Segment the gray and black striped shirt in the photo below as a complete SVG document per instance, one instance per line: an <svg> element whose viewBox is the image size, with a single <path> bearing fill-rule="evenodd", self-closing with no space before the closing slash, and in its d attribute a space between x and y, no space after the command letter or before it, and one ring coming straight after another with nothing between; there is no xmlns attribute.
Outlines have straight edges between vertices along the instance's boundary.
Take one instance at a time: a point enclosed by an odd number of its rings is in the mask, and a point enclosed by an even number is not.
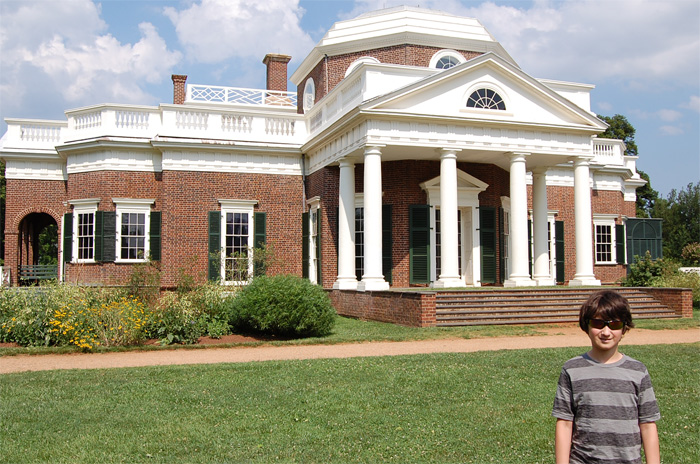
<svg viewBox="0 0 700 464"><path fill-rule="evenodd" d="M552 415L559 419L573 421L573 432L570 462L580 464L614 463L619 464L641 464L641 439L639 423L655 422L661 418L648 371L644 364L625 355L616 363L602 364L585 354L571 359L564 364L559 380Z"/></svg>

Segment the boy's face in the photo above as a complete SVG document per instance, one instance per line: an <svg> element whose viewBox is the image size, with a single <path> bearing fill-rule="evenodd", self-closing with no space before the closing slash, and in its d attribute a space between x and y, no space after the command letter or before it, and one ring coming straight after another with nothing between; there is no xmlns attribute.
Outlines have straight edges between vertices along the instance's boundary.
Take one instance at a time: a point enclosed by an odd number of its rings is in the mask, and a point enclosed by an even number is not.
<svg viewBox="0 0 700 464"><path fill-rule="evenodd" d="M623 328L614 330L606 325L601 329L598 329L589 324L588 331L588 335L591 341L593 351L604 353L612 350L616 350L623 336ZM593 319L603 319L597 316Z"/></svg>

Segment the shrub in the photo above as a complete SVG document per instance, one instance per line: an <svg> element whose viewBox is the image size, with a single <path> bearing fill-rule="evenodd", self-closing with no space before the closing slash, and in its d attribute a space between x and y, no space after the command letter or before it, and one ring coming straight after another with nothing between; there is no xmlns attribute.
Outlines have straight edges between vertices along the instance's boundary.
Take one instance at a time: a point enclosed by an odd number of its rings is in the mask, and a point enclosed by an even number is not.
<svg viewBox="0 0 700 464"><path fill-rule="evenodd" d="M698 266L700 263L700 243L696 242L688 244L684 247L681 253L682 261L685 266Z"/></svg>
<svg viewBox="0 0 700 464"><path fill-rule="evenodd" d="M323 289L302 278L289 275L279 275L271 277L263 276L254 278L250 284L238 292L232 306L231 325L242 330L250 330L275 335L304 337L328 335L331 331L335 320L335 311L331 304L330 299Z"/></svg>
<svg viewBox="0 0 700 464"><path fill-rule="evenodd" d="M153 336L160 339L162 344L170 344L177 343L186 344L195 343L199 337L203 335L206 327L206 318L201 318L202 314L199 308L193 305L191 300L185 296L174 293L167 293L161 299L158 305L154 310L149 328L149 333Z"/></svg>
<svg viewBox="0 0 700 464"><path fill-rule="evenodd" d="M634 287L644 287L655 286L654 281L660 277L671 268L675 267L677 273L678 266L671 261L666 261L662 259L653 260L649 251L647 251L644 257L635 256L635 261L630 266L627 276L623 281L623 286Z"/></svg>

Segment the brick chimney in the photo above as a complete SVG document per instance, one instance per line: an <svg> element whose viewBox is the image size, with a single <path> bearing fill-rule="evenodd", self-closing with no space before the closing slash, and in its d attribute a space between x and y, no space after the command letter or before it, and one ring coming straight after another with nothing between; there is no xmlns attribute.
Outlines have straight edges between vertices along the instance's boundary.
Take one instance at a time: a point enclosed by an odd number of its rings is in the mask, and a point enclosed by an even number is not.
<svg viewBox="0 0 700 464"><path fill-rule="evenodd" d="M287 91L287 63L291 60L291 56L278 54L267 54L262 62L267 66L267 75L266 90Z"/></svg>
<svg viewBox="0 0 700 464"><path fill-rule="evenodd" d="M186 96L186 88L185 84L187 79L187 75L177 75L173 74L171 77L174 86L173 101L174 104L184 104Z"/></svg>

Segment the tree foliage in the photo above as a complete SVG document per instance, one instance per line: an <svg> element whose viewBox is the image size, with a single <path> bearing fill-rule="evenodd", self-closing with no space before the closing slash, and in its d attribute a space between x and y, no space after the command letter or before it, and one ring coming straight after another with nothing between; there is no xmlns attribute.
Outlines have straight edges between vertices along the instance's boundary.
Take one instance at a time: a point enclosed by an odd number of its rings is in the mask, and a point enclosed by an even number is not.
<svg viewBox="0 0 700 464"><path fill-rule="evenodd" d="M665 258L681 259L683 250L688 244L700 241L700 182L693 184L688 184L686 188L679 191L673 189L666 199L661 198L656 201L651 211L653 217L663 219L663 250Z"/></svg>
<svg viewBox="0 0 700 464"><path fill-rule="evenodd" d="M626 154L630 156L638 156L638 151L636 143L634 139L636 130L624 115L617 114L611 117L599 115L597 117L605 122L609 125L606 131L598 135L599 138L606 138L622 140L626 146Z"/></svg>
<svg viewBox="0 0 700 464"><path fill-rule="evenodd" d="M636 130L624 115L617 114L611 117L599 115L597 117L605 122L610 126L605 131L597 136L600 138L605 138L622 140L626 146L626 155L631 156L638 156L638 149L635 140ZM646 185L637 189L636 212L636 217L651 217L651 211L660 194L651 187L651 182L648 174L638 169L639 176L647 181Z"/></svg>

